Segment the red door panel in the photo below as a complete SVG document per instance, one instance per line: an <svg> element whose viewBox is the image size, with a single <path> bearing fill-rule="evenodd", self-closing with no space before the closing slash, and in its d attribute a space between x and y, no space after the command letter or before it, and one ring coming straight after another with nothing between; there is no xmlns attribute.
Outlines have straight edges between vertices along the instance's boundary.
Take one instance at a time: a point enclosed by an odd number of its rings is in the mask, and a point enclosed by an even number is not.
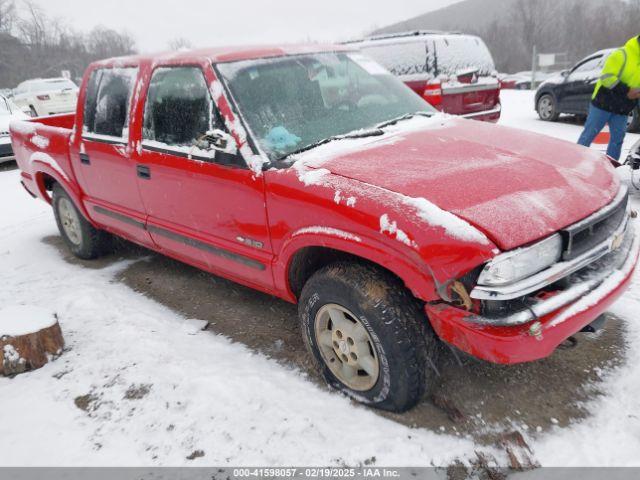
<svg viewBox="0 0 640 480"><path fill-rule="evenodd" d="M102 226L133 241L150 246L154 244L144 227L146 216L140 195L138 190L135 164L130 158L127 147L122 143L93 140L89 137L83 137L80 146L80 151L74 154L79 158L73 163L77 166L78 180L86 196L84 200L89 214Z"/></svg>
<svg viewBox="0 0 640 480"><path fill-rule="evenodd" d="M231 277L256 286L273 286L270 264L272 256L266 214L264 191L264 176L257 177L247 169L190 159L178 155L148 150L142 147L137 162L149 168L149 178L139 178L138 184L148 216L148 229L156 245L177 256L212 272L220 272Z"/></svg>

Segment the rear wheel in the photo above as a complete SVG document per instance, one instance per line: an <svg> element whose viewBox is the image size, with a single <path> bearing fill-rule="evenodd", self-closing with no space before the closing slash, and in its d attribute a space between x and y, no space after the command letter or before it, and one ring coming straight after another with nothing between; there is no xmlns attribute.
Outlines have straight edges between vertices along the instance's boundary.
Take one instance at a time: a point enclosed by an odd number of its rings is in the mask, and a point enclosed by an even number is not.
<svg viewBox="0 0 640 480"><path fill-rule="evenodd" d="M326 267L315 273L304 286L299 303L299 313L303 338L320 372L328 384L359 401L384 410L402 412L414 406L434 382L437 340L429 325L419 302L392 276L377 268L354 263L338 263Z"/></svg>
<svg viewBox="0 0 640 480"><path fill-rule="evenodd" d="M555 98L550 94L543 94L538 100L536 107L537 112L541 120L546 121L556 121L559 117L559 113L557 108L557 104Z"/></svg>
<svg viewBox="0 0 640 480"><path fill-rule="evenodd" d="M83 216L77 208L70 197L62 187L57 183L53 185L52 198L52 204L57 225L61 235L65 243L72 253L76 256L83 259L92 259L96 258L109 250L111 245L111 236L106 232L97 229L90 224Z"/></svg>

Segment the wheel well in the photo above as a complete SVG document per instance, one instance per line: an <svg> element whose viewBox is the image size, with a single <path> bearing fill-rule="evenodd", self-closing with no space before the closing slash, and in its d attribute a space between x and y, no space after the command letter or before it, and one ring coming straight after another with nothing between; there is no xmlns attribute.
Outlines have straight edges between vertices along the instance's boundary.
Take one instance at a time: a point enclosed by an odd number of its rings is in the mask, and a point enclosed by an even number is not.
<svg viewBox="0 0 640 480"><path fill-rule="evenodd" d="M553 98L555 102L555 96L552 91L546 90L544 90L537 93L535 98L536 106L537 108L539 100L542 98L542 97L547 95Z"/></svg>
<svg viewBox="0 0 640 480"><path fill-rule="evenodd" d="M54 184L58 183L55 178L46 173L40 173L37 177L38 181L37 183L41 186L43 194L47 200L51 203L51 194L47 192L52 192Z"/></svg>
<svg viewBox="0 0 640 480"><path fill-rule="evenodd" d="M317 247L306 247L296 252L289 264L288 274L289 288L298 300L306 281L317 271L330 264L340 261L347 261L374 266L384 271L398 281L402 286L406 285L396 274L374 262L364 258L342 251L326 247Z"/></svg>
<svg viewBox="0 0 640 480"><path fill-rule="evenodd" d="M53 186L56 182L56 180L51 176L43 172L42 177L42 181L46 191L52 191L53 187Z"/></svg>

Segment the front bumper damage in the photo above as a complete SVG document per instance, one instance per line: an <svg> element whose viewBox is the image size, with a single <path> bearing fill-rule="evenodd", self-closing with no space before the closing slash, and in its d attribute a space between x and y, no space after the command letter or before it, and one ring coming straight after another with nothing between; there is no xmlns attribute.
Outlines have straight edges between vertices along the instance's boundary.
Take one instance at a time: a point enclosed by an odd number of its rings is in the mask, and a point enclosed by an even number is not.
<svg viewBox="0 0 640 480"><path fill-rule="evenodd" d="M626 218L618 230L608 239L587 252L557 269L550 269L543 294L530 296L520 304L520 308L503 315L482 315L455 307L446 303L428 304L424 307L434 329L441 339L474 356L491 362L508 364L532 361L549 356L565 339L584 328L606 311L617 298L621 296L629 285L638 260L640 243L630 219Z"/></svg>

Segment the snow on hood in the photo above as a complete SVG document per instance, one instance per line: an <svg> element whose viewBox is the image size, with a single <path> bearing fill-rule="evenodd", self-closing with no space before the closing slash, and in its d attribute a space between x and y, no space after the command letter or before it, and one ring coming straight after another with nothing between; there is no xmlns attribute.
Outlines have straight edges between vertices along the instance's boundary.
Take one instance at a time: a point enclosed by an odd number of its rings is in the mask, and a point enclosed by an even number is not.
<svg viewBox="0 0 640 480"><path fill-rule="evenodd" d="M508 250L540 239L588 216L611 201L619 189L619 182L610 164L602 154L570 143L506 127L438 115L432 119L418 118L395 125L383 136L333 142L298 156L294 167L304 184L320 183L330 173L382 188L401 195L405 204L418 208L420 217L429 224L442 226L455 238L485 243L487 237L503 250Z"/></svg>

